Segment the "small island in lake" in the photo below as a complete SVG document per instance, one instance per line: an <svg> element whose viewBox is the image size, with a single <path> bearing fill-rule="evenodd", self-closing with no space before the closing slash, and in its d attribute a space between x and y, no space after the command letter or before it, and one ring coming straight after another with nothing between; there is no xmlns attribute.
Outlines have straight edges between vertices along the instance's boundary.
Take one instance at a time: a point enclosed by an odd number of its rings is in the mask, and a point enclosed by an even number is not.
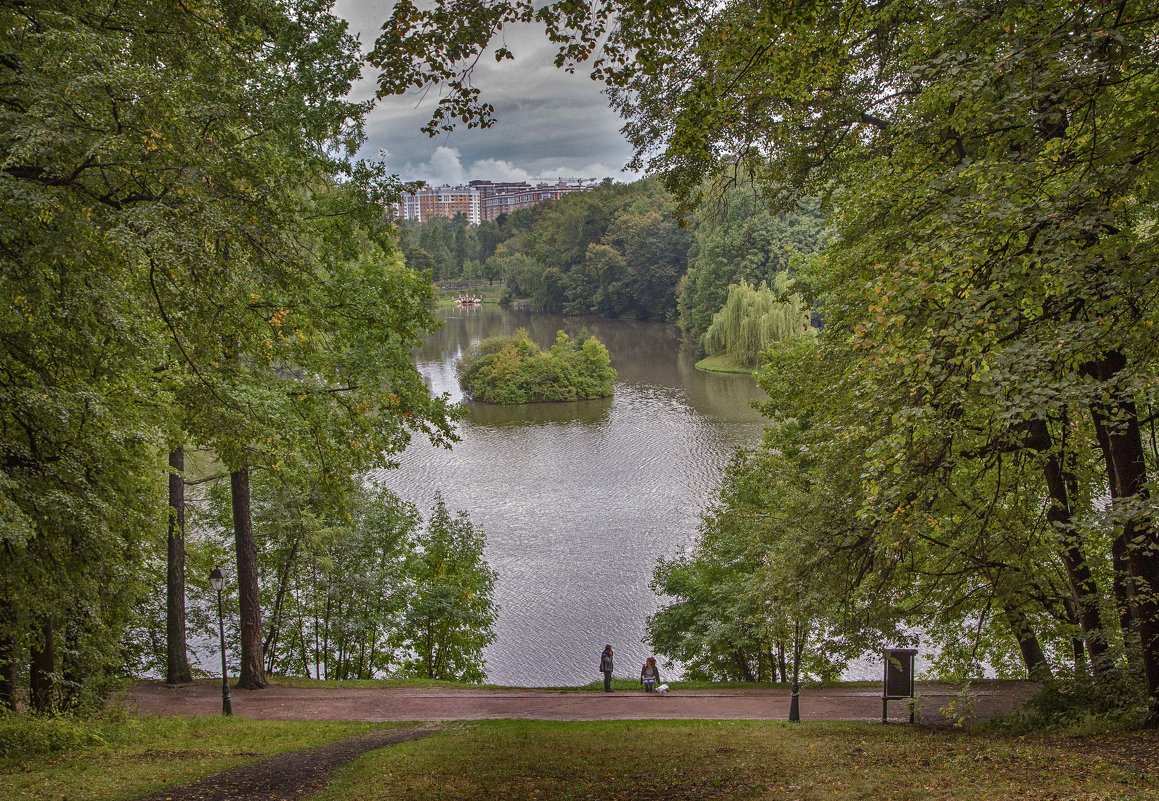
<svg viewBox="0 0 1159 801"><path fill-rule="evenodd" d="M462 390L473 400L496 404L515 404L604 398L612 395L616 371L611 367L609 354L605 346L593 336L571 338L562 330L557 332L555 342L549 350L543 350L531 340L527 330L520 328L511 336L488 338L470 347L455 366Z"/></svg>

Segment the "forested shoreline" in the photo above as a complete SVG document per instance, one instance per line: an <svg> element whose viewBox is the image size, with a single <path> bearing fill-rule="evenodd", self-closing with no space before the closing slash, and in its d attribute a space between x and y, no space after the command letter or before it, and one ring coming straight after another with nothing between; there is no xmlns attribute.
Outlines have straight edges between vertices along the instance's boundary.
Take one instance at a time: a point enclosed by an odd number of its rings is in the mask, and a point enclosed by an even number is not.
<svg viewBox="0 0 1159 801"><path fill-rule="evenodd" d="M527 301L535 310L568 315L648 320L678 324L690 346L705 356L728 354L739 368L754 369L767 344L803 326L788 319L804 317L811 324L806 302L792 287L795 267L816 253L825 240L825 216L815 198L805 198L787 213L770 212L751 187L733 187L695 211L680 214L678 201L653 178L622 185L608 179L595 189L470 226L464 215L401 224L400 245L407 264L430 273L436 281L482 280L503 285L502 302ZM762 311L735 312L727 303L731 291L743 293L745 284L761 293ZM726 314L711 336L706 337L717 314ZM754 320L741 331L741 318ZM751 302L738 296L735 302L743 305Z"/></svg>

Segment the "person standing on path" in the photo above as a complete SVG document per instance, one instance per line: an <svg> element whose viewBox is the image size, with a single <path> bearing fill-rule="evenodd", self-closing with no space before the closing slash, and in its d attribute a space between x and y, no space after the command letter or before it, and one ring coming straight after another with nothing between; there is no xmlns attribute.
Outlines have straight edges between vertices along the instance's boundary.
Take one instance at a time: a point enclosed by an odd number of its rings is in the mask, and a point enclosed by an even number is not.
<svg viewBox="0 0 1159 801"><path fill-rule="evenodd" d="M604 687L604 692L612 692L612 685L611 687L613 668L613 649L610 644L606 644L601 656L599 670L603 673Z"/></svg>
<svg viewBox="0 0 1159 801"><path fill-rule="evenodd" d="M660 681L660 676L654 655L650 656L642 668L640 676L640 680L643 685L646 692L651 693Z"/></svg>

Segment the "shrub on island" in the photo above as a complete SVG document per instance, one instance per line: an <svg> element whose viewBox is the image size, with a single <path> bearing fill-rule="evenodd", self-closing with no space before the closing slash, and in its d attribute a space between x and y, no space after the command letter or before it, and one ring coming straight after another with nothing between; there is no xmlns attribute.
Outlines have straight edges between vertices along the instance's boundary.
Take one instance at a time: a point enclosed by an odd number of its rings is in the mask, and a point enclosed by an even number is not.
<svg viewBox="0 0 1159 801"><path fill-rule="evenodd" d="M455 366L462 390L473 400L496 404L514 404L576 400L611 397L616 376L606 347L593 336L573 339L562 330L557 332L555 342L549 350L543 350L531 340L527 329L518 329L512 336L488 338L470 347Z"/></svg>

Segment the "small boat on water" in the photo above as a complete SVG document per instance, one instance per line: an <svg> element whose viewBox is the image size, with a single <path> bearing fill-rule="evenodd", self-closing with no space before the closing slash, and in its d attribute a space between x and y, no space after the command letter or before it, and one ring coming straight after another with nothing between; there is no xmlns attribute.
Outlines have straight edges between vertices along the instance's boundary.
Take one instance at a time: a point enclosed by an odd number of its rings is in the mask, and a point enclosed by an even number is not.
<svg viewBox="0 0 1159 801"><path fill-rule="evenodd" d="M480 305L482 301L481 297L467 295L464 295L453 298L455 305L468 306Z"/></svg>

